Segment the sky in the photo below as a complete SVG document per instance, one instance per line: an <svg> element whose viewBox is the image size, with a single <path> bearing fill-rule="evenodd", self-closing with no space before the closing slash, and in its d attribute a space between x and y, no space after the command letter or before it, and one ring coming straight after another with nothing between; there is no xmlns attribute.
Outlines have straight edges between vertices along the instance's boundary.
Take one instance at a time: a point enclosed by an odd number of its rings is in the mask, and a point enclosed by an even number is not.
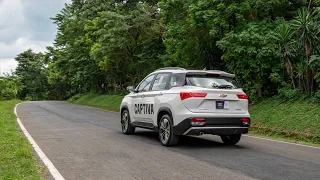
<svg viewBox="0 0 320 180"><path fill-rule="evenodd" d="M2 76L4 72L10 72L15 70L17 63L14 59L16 55L30 48L34 50L34 52L43 52L46 50L46 46L50 46L55 38L57 26L53 24L50 18L55 16L63 8L65 3L70 3L72 0L0 0L0 73Z"/></svg>

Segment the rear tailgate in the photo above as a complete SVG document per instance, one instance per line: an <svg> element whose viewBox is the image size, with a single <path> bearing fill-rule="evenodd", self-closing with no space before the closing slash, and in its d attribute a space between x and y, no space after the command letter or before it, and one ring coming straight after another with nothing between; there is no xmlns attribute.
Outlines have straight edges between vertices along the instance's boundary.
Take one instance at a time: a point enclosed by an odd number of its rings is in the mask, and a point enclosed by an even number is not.
<svg viewBox="0 0 320 180"><path fill-rule="evenodd" d="M244 94L242 90L240 89L210 89L198 87L189 87L184 90L190 90L187 92L197 92L206 93L206 96L202 98L192 98L194 97L188 98L183 100L183 104L192 112L199 113L220 113L239 114L243 114L247 113L248 109L248 100L246 99L239 99L238 94Z"/></svg>
<svg viewBox="0 0 320 180"><path fill-rule="evenodd" d="M182 100L184 105L192 112L199 113L217 113L240 114L244 114L248 112L248 100L246 95L235 80L233 74L229 74L221 71L214 72L202 71L195 71L187 73L186 78L186 86L184 86L184 90L188 93L188 92L195 93L195 95L188 95ZM194 97L200 95L196 93L205 93L200 97Z"/></svg>

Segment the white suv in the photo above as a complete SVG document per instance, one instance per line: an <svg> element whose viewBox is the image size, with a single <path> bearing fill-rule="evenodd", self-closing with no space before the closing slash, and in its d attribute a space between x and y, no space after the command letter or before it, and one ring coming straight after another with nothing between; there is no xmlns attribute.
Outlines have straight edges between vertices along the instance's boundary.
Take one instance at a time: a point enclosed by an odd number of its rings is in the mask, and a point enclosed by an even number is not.
<svg viewBox="0 0 320 180"><path fill-rule="evenodd" d="M139 85L135 88L131 86L127 88L131 93L124 97L120 107L122 132L125 134L131 134L135 132L135 127L151 129L158 132L160 141L163 145L168 146L177 144L180 135L197 135L208 134L219 135L224 143L229 144L236 144L240 139L242 134L248 133L248 129L250 125L250 115L248 111L248 97L238 85L234 78L235 74L230 74L222 71L212 70L188 70L181 68L163 68L155 71L142 80Z"/></svg>

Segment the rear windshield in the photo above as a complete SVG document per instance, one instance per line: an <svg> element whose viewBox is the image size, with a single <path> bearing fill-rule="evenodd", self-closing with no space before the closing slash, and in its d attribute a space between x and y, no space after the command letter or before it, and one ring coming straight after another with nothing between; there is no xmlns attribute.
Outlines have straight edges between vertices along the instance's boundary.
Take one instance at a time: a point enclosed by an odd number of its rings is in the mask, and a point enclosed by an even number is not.
<svg viewBox="0 0 320 180"><path fill-rule="evenodd" d="M232 78L224 77L216 77L198 76L187 76L186 79L186 84L188 85L202 87L206 88L219 89L235 89L240 88L236 80Z"/></svg>

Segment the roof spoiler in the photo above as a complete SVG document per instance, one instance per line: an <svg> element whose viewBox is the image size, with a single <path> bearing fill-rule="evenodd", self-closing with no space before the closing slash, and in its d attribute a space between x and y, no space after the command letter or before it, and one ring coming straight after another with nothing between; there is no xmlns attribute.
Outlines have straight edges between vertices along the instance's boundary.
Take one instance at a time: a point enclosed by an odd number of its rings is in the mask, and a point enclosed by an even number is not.
<svg viewBox="0 0 320 180"><path fill-rule="evenodd" d="M186 69L179 67L167 67L163 68L160 68L155 71L166 70L186 70Z"/></svg>
<svg viewBox="0 0 320 180"><path fill-rule="evenodd" d="M233 74L228 73L221 71L210 71L212 72L208 71L191 71L186 73L188 74L186 75L193 75L197 76L195 75L205 76L220 77L226 77L233 78L236 76Z"/></svg>

